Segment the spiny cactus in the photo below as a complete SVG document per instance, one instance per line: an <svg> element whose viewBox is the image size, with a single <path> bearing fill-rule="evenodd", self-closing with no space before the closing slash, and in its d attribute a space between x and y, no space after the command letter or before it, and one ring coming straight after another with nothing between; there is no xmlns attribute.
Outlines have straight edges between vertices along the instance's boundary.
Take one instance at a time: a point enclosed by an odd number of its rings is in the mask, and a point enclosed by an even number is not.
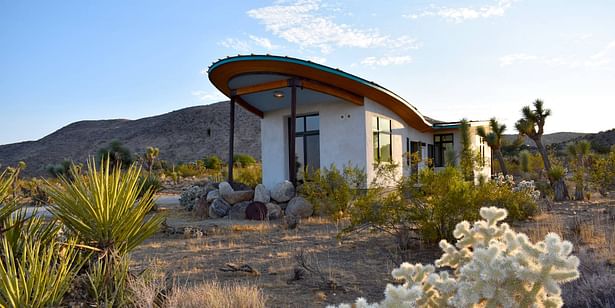
<svg viewBox="0 0 615 308"><path fill-rule="evenodd" d="M385 299L379 304L369 304L364 298L360 298L354 303L356 308L395 307L470 307L475 305L489 307L561 307L563 303L559 284L577 279L578 275L579 258L570 255L573 247L570 242L561 240L557 234L551 233L546 235L544 240L533 245L525 234L514 232L507 223L498 224L507 217L507 210L492 207L480 209L480 216L484 219L471 224L465 220L458 224L454 232L457 242L454 246L443 239L439 244L444 253L433 265L412 264L404 263L392 272L393 278L405 280L403 284L397 286L389 284L385 290ZM436 273L436 268L450 268L452 272L442 271ZM340 308L353 307L343 303Z"/></svg>

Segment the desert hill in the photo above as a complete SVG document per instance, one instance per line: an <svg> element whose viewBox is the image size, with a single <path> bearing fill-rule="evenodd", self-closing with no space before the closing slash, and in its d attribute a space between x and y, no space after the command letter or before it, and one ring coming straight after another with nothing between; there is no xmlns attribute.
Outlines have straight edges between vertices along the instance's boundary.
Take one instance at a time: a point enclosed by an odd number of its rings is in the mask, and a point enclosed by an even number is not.
<svg viewBox="0 0 615 308"><path fill-rule="evenodd" d="M207 155L215 154L225 160L228 152L229 114L229 102L221 102L210 105L191 107L156 116L133 120L91 120L72 123L39 140L4 145L0 145L0 162L1 166L14 165L22 159L28 166L24 172L26 175L35 176L45 175L45 168L48 164L60 162L65 159L83 162L91 155L95 155L97 150L108 145L113 140L119 140L134 153L143 153L148 146L154 146L160 148L160 158L169 162L184 162L193 161ZM260 123L259 118L237 105L235 125L235 153L246 153L260 160Z"/></svg>

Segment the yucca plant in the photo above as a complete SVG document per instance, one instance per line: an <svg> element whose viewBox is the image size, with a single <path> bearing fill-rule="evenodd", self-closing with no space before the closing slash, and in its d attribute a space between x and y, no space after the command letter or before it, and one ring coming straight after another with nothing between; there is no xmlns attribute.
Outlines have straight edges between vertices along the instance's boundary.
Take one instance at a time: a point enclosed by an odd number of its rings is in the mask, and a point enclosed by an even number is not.
<svg viewBox="0 0 615 308"><path fill-rule="evenodd" d="M8 229L12 228L13 225L8 225L4 222L17 210L21 207L12 197L13 185L16 178L16 174L6 169L0 174L0 234L4 233Z"/></svg>
<svg viewBox="0 0 615 308"><path fill-rule="evenodd" d="M64 295L68 291L75 276L83 264L85 258L80 258L74 242L63 244L54 240L49 243L45 243L31 238L24 239L23 245L17 250L13 247L11 242L5 237L0 242L0 247L3 252L3 256L0 260L0 307L42 307L57 306L61 301Z"/></svg>
<svg viewBox="0 0 615 308"><path fill-rule="evenodd" d="M146 220L146 216L154 205L154 193L151 189L142 193L144 182L140 180L141 168L133 164L124 171L111 165L109 159L102 160L98 169L93 159L87 161L87 175L78 175L71 181L62 177L58 186L49 186L48 191L53 203L49 210L63 222L67 229L78 237L84 244L97 248L103 254L111 253L122 255L126 254L156 232L163 220L163 216L155 215Z"/></svg>

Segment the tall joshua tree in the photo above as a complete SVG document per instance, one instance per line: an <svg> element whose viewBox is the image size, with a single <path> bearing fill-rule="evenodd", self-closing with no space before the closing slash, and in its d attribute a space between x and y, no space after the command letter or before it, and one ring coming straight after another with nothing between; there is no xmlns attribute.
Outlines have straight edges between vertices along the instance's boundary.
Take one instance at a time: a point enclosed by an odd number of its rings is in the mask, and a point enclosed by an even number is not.
<svg viewBox="0 0 615 308"><path fill-rule="evenodd" d="M575 170L574 177L576 185L575 190L575 199L580 201L584 200L585 194L585 186L586 168L588 167L588 163L591 145L587 140L583 140L577 143L568 145L567 151Z"/></svg>
<svg viewBox="0 0 615 308"><path fill-rule="evenodd" d="M522 109L522 118L515 123L515 127L520 135L524 135L533 140L543 159L544 166L548 174L551 174L552 167L545 147L542 142L542 138L544 131L545 120L551 115L551 109L544 109L544 104L542 100L538 99L533 102L534 110L529 106L524 106ZM552 186L554 187L556 201L561 201L568 198L568 193L563 176L557 178L550 176L549 178Z"/></svg>
<svg viewBox="0 0 615 308"><path fill-rule="evenodd" d="M148 169L149 173L151 174L153 167L154 162L157 157L159 156L160 152L159 148L155 147L148 147L146 150L145 157L146 163L147 161Z"/></svg>
<svg viewBox="0 0 615 308"><path fill-rule="evenodd" d="M501 139L503 134L506 129L506 125L499 123L495 118L491 118L489 122L489 132L487 132L483 126L477 127L477 134L485 140L491 149L493 153L498 161L503 174L507 175L508 173L503 156L501 149Z"/></svg>

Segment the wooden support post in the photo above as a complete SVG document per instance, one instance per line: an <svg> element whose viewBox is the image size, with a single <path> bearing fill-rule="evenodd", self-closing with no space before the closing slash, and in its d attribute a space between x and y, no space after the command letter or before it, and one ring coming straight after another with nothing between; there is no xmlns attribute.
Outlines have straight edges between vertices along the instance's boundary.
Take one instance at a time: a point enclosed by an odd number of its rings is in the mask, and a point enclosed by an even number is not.
<svg viewBox="0 0 615 308"><path fill-rule="evenodd" d="M297 79L290 79L291 93L291 112L289 132L290 132L289 141L289 179L296 187L296 157L295 153L296 125L296 93Z"/></svg>
<svg viewBox="0 0 615 308"><path fill-rule="evenodd" d="M228 174L227 181L232 184L233 181L233 167L234 147L234 143L235 109L235 103L236 97L233 93L231 96L230 103L229 129L229 141L228 170Z"/></svg>

